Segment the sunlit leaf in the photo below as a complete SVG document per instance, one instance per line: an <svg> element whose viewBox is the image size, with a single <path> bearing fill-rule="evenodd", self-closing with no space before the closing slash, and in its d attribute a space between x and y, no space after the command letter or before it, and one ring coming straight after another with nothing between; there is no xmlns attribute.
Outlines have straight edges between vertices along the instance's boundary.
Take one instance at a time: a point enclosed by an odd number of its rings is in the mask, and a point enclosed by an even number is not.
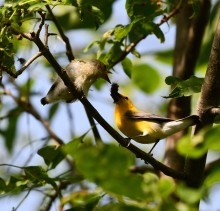
<svg viewBox="0 0 220 211"><path fill-rule="evenodd" d="M38 186L40 185L41 186L46 184L50 184L56 191L58 189L56 184L54 180L55 179L50 178L45 170L40 166L26 166L28 167L23 167L23 169L27 178L34 184Z"/></svg>
<svg viewBox="0 0 220 211"><path fill-rule="evenodd" d="M132 28L133 24L129 24L125 26L121 25L116 26L114 30L114 34L116 41L120 42L120 41L126 37Z"/></svg>
<svg viewBox="0 0 220 211"><path fill-rule="evenodd" d="M209 188L216 184L220 182L220 167L216 165L207 176L204 182L204 185Z"/></svg>
<svg viewBox="0 0 220 211"><path fill-rule="evenodd" d="M132 79L135 84L146 93L153 93L159 87L160 83L160 75L157 70L153 68L153 67L146 64L139 64L133 66L132 75Z"/></svg>
<svg viewBox="0 0 220 211"><path fill-rule="evenodd" d="M80 191L74 192L62 198L62 204L66 204L71 203L72 207L69 211L74 210L80 211L81 210L86 210L90 211L94 210L100 200L103 196L99 194L95 193L90 193L92 192L85 190Z"/></svg>
<svg viewBox="0 0 220 211"><path fill-rule="evenodd" d="M203 195L203 188L198 188L196 189L190 188L184 185L179 184L177 187L177 193L178 197L181 197L179 198L189 204L194 204L198 203Z"/></svg>
<svg viewBox="0 0 220 211"><path fill-rule="evenodd" d="M220 126L218 125L219 126L214 126L214 127L209 129L205 134L204 138L206 147L211 150L220 150L220 145L219 141L216 141L219 139L220 135Z"/></svg>
<svg viewBox="0 0 220 211"><path fill-rule="evenodd" d="M161 178L159 181L159 191L163 197L167 197L171 195L175 190L176 185L175 184L173 180L169 178Z"/></svg>
<svg viewBox="0 0 220 211"><path fill-rule="evenodd" d="M121 63L124 71L129 78L131 78L132 70L132 63L130 59L126 57Z"/></svg>
<svg viewBox="0 0 220 211"><path fill-rule="evenodd" d="M132 164L134 160L130 153L124 149L113 145L105 145L97 147L89 146L80 148L74 157L76 160L76 164L77 168L85 177L91 181L95 182L96 184L101 186L105 191L116 194L123 195L136 199L145 198L144 193L141 187L142 181L143 183L143 178L137 175L134 175L129 172L129 168L131 164ZM126 182L129 181L129 183Z"/></svg>
<svg viewBox="0 0 220 211"><path fill-rule="evenodd" d="M177 148L178 152L182 155L187 156L193 158L198 158L205 154L206 153L208 149L207 148L204 144L204 134L200 133L193 137L192 137L188 135L183 137L178 141Z"/></svg>

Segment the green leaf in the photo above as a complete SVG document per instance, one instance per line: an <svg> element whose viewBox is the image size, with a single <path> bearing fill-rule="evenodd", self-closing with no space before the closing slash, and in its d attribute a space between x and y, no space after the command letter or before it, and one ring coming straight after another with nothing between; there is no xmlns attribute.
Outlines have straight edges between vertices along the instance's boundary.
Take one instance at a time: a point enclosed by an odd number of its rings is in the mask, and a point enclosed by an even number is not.
<svg viewBox="0 0 220 211"><path fill-rule="evenodd" d="M67 209L70 211L73 210L81 211L79 210L87 211L91 211L95 210L96 207L100 200L103 196L99 196L101 195L94 193L90 193L92 192L85 190L81 190L83 191L75 191L69 195L65 196L62 200L62 204L72 203L71 204L71 209Z"/></svg>
<svg viewBox="0 0 220 211"><path fill-rule="evenodd" d="M17 128L17 123L22 112L20 106L9 111L7 115L5 116L8 116L8 125L6 129L5 130L1 130L0 128L0 134L4 137L5 141L5 144L9 152L13 152L12 151L14 145L14 141L16 136Z"/></svg>
<svg viewBox="0 0 220 211"><path fill-rule="evenodd" d="M98 210L101 211L146 211L149 210L145 208L141 208L139 207L134 205L130 205L121 203L110 203L112 204L108 204L103 206Z"/></svg>
<svg viewBox="0 0 220 211"><path fill-rule="evenodd" d="M215 186L215 184L220 182L220 166L218 165L216 165L207 176L204 182L204 185L208 188L212 187L214 184Z"/></svg>
<svg viewBox="0 0 220 211"><path fill-rule="evenodd" d="M220 148L220 144L218 140L220 136L220 125L216 125L218 126L215 126L206 131L204 138L205 142L205 145L208 149L213 150L218 150L219 152Z"/></svg>
<svg viewBox="0 0 220 211"><path fill-rule="evenodd" d="M166 198L167 197L171 195L175 190L175 184L173 180L169 178L161 178L159 181L159 192L161 193L162 197Z"/></svg>
<svg viewBox="0 0 220 211"><path fill-rule="evenodd" d="M122 52L121 47L121 43L119 42L115 42L111 48L106 55L104 55L100 58L103 63L108 65L111 66L111 64L112 64L120 57Z"/></svg>
<svg viewBox="0 0 220 211"><path fill-rule="evenodd" d="M121 63L124 71L129 78L131 78L132 68L132 63L130 59L126 57Z"/></svg>
<svg viewBox="0 0 220 211"><path fill-rule="evenodd" d="M5 193L16 194L21 193L24 189L28 188L29 179L28 181L27 179L20 176L11 176L8 182L7 181L7 186L5 190Z"/></svg>
<svg viewBox="0 0 220 211"><path fill-rule="evenodd" d="M43 158L45 163L50 167L48 168L52 168L52 169L56 167L65 157L65 155L61 149L61 147L53 146L47 146L43 148L42 147L39 151L38 149L38 154Z"/></svg>
<svg viewBox="0 0 220 211"><path fill-rule="evenodd" d="M135 17L140 16L142 16L146 18L151 19L155 18L158 14L158 12L159 6L158 6L156 1L137 0L126 0L126 5L125 5L127 12L128 16L132 19Z"/></svg>
<svg viewBox="0 0 220 211"><path fill-rule="evenodd" d="M142 176L131 174L129 170L130 165L134 162L134 158L129 152L122 148L112 145L102 145L98 147L90 146L82 147L76 152L74 156L76 163L77 168L84 176L86 178L100 186L107 192L115 194L122 195L135 199L144 199L145 197L144 193L141 187L143 180Z"/></svg>
<svg viewBox="0 0 220 211"><path fill-rule="evenodd" d="M156 91L160 84L160 75L157 70L150 66L146 64L139 64L133 66L132 75L132 79L135 84L142 90L147 93L152 93L155 91Z"/></svg>
<svg viewBox="0 0 220 211"><path fill-rule="evenodd" d="M178 78L173 76L168 76L167 78L166 76L165 83L168 85L177 85L180 81L181 83L181 79Z"/></svg>
<svg viewBox="0 0 220 211"><path fill-rule="evenodd" d="M198 203L203 196L203 188L198 188L196 189L190 188L184 185L179 184L177 187L177 191L176 192L178 196L180 199L188 204L194 204Z"/></svg>
<svg viewBox="0 0 220 211"><path fill-rule="evenodd" d="M131 30L133 26L133 23L129 24L125 26L121 25L116 26L114 30L114 36L116 41L120 42L124 39L125 39L128 34Z"/></svg>
<svg viewBox="0 0 220 211"><path fill-rule="evenodd" d="M97 7L90 4L83 4L80 6L80 10L81 20L88 19L89 16L94 22L94 26L95 24L96 30L104 21L104 15L102 11Z"/></svg>
<svg viewBox="0 0 220 211"><path fill-rule="evenodd" d="M205 130L203 130L199 132L199 133L192 137L189 135L187 135L183 137L178 141L177 148L178 151L181 155L190 157L191 158L198 158L202 156L206 153L207 153L208 149L206 145L204 143L204 138Z"/></svg>
<svg viewBox="0 0 220 211"><path fill-rule="evenodd" d="M106 22L112 13L112 6L114 2L114 0L107 0L103 1L97 0L82 0L76 2L78 3L73 5L76 7L71 6L70 4L67 8L67 6L60 6L60 10L62 10L62 13L59 13L55 14L57 19L64 29L65 30L79 29L86 28L95 28L99 27L102 23ZM72 4L72 1L68 2L68 3Z"/></svg>
<svg viewBox="0 0 220 211"><path fill-rule="evenodd" d="M26 166L28 167L23 167L24 173L25 171L26 178L28 178L31 182L37 186L44 186L46 184L50 184L56 190L58 190L57 186L54 179L50 178L45 170L40 166Z"/></svg>
<svg viewBox="0 0 220 211"><path fill-rule="evenodd" d="M179 82L177 78L175 81L174 77L168 79L169 86L173 79L173 84L176 85L175 87L168 96L164 96L164 98L174 98L186 96L191 96L192 94L200 92L201 90L202 85L204 80L203 78L199 78L195 76L191 76L189 79L185 80L179 80Z"/></svg>
<svg viewBox="0 0 220 211"><path fill-rule="evenodd" d="M168 49L170 50L160 51L159 51L155 53L154 54L156 60L163 63L168 65L172 65L173 61L173 49Z"/></svg>
<svg viewBox="0 0 220 211"><path fill-rule="evenodd" d="M1 194L5 192L6 190L6 185L5 181L1 178L0 179L0 192Z"/></svg>

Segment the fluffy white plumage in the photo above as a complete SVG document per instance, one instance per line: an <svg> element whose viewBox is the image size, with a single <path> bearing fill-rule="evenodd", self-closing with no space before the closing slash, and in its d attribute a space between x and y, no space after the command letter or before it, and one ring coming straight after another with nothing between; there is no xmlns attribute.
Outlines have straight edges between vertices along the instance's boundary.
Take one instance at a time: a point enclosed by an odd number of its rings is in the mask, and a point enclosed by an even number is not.
<svg viewBox="0 0 220 211"><path fill-rule="evenodd" d="M75 86L76 90L79 92L83 92L84 95L87 95L90 87L98 78L102 78L109 82L110 82L108 75L109 72L104 64L97 60L82 60L76 59L72 61L71 60L70 64L65 67L65 70ZM74 96L68 89L60 77L57 77L57 78L49 90L47 94L44 98L41 99L41 104L43 105L60 101L64 101L68 103L76 101L77 99L76 95Z"/></svg>

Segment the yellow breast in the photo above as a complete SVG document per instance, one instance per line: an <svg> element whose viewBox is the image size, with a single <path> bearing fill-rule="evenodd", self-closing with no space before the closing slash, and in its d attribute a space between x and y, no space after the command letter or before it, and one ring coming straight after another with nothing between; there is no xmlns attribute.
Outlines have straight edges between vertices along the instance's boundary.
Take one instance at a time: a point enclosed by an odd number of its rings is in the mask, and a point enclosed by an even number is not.
<svg viewBox="0 0 220 211"><path fill-rule="evenodd" d="M138 142L141 143L152 143L156 141L161 138L162 132L159 124L152 122L145 121L141 120L130 120L125 114L126 112L118 106L116 104L115 113L115 118L116 124L120 131L126 136L133 139Z"/></svg>

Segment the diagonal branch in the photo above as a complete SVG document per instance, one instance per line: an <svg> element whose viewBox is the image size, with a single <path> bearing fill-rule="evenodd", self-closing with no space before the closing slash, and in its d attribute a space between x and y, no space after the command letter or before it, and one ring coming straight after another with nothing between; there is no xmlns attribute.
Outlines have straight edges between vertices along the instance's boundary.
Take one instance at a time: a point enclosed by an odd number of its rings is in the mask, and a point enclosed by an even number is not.
<svg viewBox="0 0 220 211"><path fill-rule="evenodd" d="M46 7L51 17L51 18L55 25L58 31L66 46L66 54L70 62L75 59L68 37L65 34L63 30L53 13L49 5L46 5ZM101 142L102 142L101 137L98 130L94 120L90 114L87 110L85 107L85 110L91 127L95 138L96 143ZM47 37L46 35L45 33L45 37Z"/></svg>
<svg viewBox="0 0 220 211"><path fill-rule="evenodd" d="M98 112L85 97L78 93L76 89L68 75L65 69L62 69L47 47L43 44L39 37L34 32L30 33L27 33L19 32L23 37L35 43L39 49L39 50L52 66L68 88L70 92L77 96L79 100L90 113L95 120L117 141L120 145L128 149L135 154L137 158L139 158L143 159L146 163L150 163L155 169L160 171L169 176L180 179L184 180L186 179L186 175L184 173L176 171L166 166L155 159L152 156L136 147L135 145L131 144L127 147L127 140L125 139L115 130L106 122Z"/></svg>
<svg viewBox="0 0 220 211"><path fill-rule="evenodd" d="M149 35L150 34L146 34L142 36L135 41L129 44L125 50L124 50L118 59L114 62L113 62L111 66L113 67L114 66L121 61L131 52L132 52L137 45ZM167 22L174 16L177 14L182 6L182 0L169 14L163 17L159 23L157 23L157 26L161 26L163 24Z"/></svg>
<svg viewBox="0 0 220 211"><path fill-rule="evenodd" d="M74 54L73 54L71 46L68 38L63 31L63 30L56 18L53 13L49 5L46 5L46 8L49 13L51 18L55 25L61 37L65 43L66 45L66 54L69 60L70 61L75 59Z"/></svg>
<svg viewBox="0 0 220 211"><path fill-rule="evenodd" d="M29 113L35 117L44 127L47 131L51 138L55 140L59 145L63 145L64 143L52 130L49 125L49 122L43 119L33 106L31 103L16 97L10 91L5 89L4 92L5 94L9 96L22 108L28 113Z"/></svg>
<svg viewBox="0 0 220 211"><path fill-rule="evenodd" d="M146 163L150 163L154 168L161 171L165 174L172 177L180 179L185 179L185 175L183 173L175 171L171 169L159 162L148 154L138 148L132 144L131 143L128 147L127 144L127 140L125 139L108 124L97 111L90 103L85 97L81 97L79 93L76 90L71 80L68 76L65 70L60 67L56 60L51 53L48 48L46 48L38 37L32 36L35 34L31 33L33 34L25 34L25 37L27 37L27 39L31 39L37 45L39 49L48 61L54 68L57 73L61 78L64 82L65 85L69 88L70 92L78 95L78 98L84 106L88 109L90 113L97 122L121 145L125 147L131 151L139 158L143 159Z"/></svg>

